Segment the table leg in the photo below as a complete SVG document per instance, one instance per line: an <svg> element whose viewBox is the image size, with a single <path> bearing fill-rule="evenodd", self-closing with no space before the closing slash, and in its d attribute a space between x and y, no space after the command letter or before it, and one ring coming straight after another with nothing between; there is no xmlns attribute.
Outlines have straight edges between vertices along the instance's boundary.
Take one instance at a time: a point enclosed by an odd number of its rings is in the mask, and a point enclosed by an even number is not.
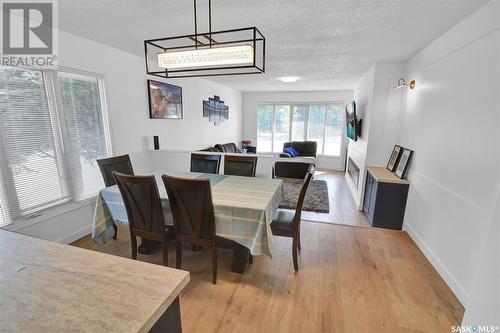
<svg viewBox="0 0 500 333"><path fill-rule="evenodd" d="M182 332L179 297L177 297L157 321L154 325L149 332L153 333L160 332L169 332L178 333Z"/></svg>
<svg viewBox="0 0 500 333"><path fill-rule="evenodd" d="M117 238L117 234L118 230L116 224L113 223L114 234L113 239L116 240Z"/></svg>
<svg viewBox="0 0 500 333"><path fill-rule="evenodd" d="M237 273L244 273L245 270L249 261L250 252L249 249L239 244L236 244L240 246L238 246L234 247L233 252L233 260L231 266L231 271Z"/></svg>
<svg viewBox="0 0 500 333"><path fill-rule="evenodd" d="M233 260L231 266L231 271L237 273L243 273L248 265L250 253L249 249L242 245L231 240L226 239L222 238L217 238L217 247L229 249L233 250Z"/></svg>

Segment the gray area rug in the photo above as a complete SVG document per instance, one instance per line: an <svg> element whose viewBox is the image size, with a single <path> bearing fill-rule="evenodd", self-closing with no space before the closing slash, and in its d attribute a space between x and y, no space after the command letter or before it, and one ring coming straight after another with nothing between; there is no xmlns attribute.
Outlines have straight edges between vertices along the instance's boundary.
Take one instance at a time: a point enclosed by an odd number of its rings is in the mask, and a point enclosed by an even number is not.
<svg viewBox="0 0 500 333"><path fill-rule="evenodd" d="M303 211L307 211L323 213L329 213L329 207L328 186L326 181L322 180L312 180L306 193L303 207ZM288 182L284 179L283 183L284 189L284 197L280 204L280 208L290 209L295 210L299 194L302 186L302 182L299 183L295 182Z"/></svg>

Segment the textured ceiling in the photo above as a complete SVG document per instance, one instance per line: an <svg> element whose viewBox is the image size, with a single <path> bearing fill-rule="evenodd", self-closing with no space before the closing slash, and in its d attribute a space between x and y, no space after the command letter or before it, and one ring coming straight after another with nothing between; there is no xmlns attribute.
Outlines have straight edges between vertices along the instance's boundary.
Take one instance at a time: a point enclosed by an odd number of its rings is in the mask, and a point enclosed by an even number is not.
<svg viewBox="0 0 500 333"><path fill-rule="evenodd" d="M243 91L329 90L334 89L351 89L360 76L376 61L403 61L453 26L486 2L482 0L333 0L213 0L213 30L222 30L240 27L257 26L266 38L266 73L262 75L216 78L209 79ZM194 33L192 0L60 0L59 5L60 29L143 57L143 39ZM198 0L199 30L206 26L206 0ZM283 83L276 78L281 76L300 76L300 80L294 83Z"/></svg>

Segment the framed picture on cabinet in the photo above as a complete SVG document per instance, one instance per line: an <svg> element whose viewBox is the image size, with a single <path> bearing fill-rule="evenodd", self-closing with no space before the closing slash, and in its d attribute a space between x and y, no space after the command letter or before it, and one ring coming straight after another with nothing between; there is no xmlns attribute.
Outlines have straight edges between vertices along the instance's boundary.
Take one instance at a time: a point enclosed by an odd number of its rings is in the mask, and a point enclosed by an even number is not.
<svg viewBox="0 0 500 333"><path fill-rule="evenodd" d="M413 152L412 150L405 148L403 148L400 159L399 159L395 173L396 176L402 179L405 177Z"/></svg>
<svg viewBox="0 0 500 333"><path fill-rule="evenodd" d="M395 145L391 154L390 158L386 167L389 171L394 172L395 170L403 149L401 146L397 145Z"/></svg>

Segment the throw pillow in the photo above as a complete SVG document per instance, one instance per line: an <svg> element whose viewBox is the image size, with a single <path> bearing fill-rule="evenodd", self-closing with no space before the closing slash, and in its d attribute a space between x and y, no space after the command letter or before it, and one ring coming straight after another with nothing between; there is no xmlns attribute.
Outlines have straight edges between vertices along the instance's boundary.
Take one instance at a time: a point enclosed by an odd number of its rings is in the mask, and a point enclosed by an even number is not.
<svg viewBox="0 0 500 333"><path fill-rule="evenodd" d="M297 150L292 147L288 147L284 149L283 152L286 153L290 154L291 157L295 157L300 156L300 154Z"/></svg>

